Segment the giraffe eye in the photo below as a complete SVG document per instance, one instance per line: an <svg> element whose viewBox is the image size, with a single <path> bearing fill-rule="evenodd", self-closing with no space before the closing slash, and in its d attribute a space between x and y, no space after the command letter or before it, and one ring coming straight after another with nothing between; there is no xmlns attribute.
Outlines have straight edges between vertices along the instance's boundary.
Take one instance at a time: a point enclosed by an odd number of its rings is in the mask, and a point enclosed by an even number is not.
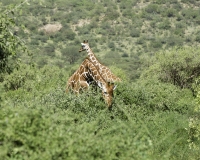
<svg viewBox="0 0 200 160"><path fill-rule="evenodd" d="M104 94L107 94L107 92L104 92Z"/></svg>

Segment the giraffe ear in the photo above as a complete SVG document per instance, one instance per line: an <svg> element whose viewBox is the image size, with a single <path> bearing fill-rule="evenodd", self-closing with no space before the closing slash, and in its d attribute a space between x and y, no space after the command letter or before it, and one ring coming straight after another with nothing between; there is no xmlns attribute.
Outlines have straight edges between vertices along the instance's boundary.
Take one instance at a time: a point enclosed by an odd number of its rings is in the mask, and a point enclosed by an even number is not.
<svg viewBox="0 0 200 160"><path fill-rule="evenodd" d="M117 86L116 84L113 89L114 91L117 87Z"/></svg>
<svg viewBox="0 0 200 160"><path fill-rule="evenodd" d="M88 43L88 40L85 42Z"/></svg>

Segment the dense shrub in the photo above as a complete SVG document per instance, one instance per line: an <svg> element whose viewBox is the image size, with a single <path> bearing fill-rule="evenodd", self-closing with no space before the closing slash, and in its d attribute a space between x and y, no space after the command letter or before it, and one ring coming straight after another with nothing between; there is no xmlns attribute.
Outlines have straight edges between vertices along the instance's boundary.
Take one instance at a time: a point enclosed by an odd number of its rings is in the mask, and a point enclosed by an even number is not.
<svg viewBox="0 0 200 160"><path fill-rule="evenodd" d="M183 39L181 37L174 35L172 36L167 37L167 43L169 47L180 46L182 46L183 42Z"/></svg>
<svg viewBox="0 0 200 160"><path fill-rule="evenodd" d="M151 156L150 151L152 147L152 143L147 131L143 129L133 121L129 123L121 121L116 122L109 117L119 117L118 115L99 111L94 108L83 107L79 112L75 112L77 116L74 117L74 114L72 110L64 111L57 109L53 112L53 105L45 114L44 106L37 106L37 109L25 109L20 112L15 109L11 110L2 111L0 122L2 129L4 129L0 136L1 146L1 157L5 159L9 157L20 159L26 158L33 159L82 159L99 159L121 158L132 157L138 159L144 159L147 157ZM6 123L6 116L13 117L8 121ZM79 110L79 106L75 106L74 110ZM84 116L84 111L85 109L86 116ZM98 117L95 118L94 113L96 117L98 112ZM91 117L89 117L91 113Z"/></svg>
<svg viewBox="0 0 200 160"><path fill-rule="evenodd" d="M134 12L133 13L132 9L127 9L122 11L122 15L127 18L131 19L136 16Z"/></svg>
<svg viewBox="0 0 200 160"><path fill-rule="evenodd" d="M28 81L32 80L30 81L36 80L36 71L33 71L35 70L30 68L32 67L25 65L21 65L20 67L14 70L12 74L8 75L5 76L4 79L3 85L5 90L7 91L10 90L16 90L26 85L28 87L30 84L27 85L27 81Z"/></svg>
<svg viewBox="0 0 200 160"><path fill-rule="evenodd" d="M153 111L176 111L180 113L186 113L190 112L191 114L193 107L194 109L194 104L191 104L192 99L193 100L192 96L192 92L188 90L179 90L176 86L169 84L164 84L155 79L148 79L148 81L144 80L136 83L131 86L126 84L122 85L119 86L117 91L116 92L117 97L121 99L125 104L130 105L134 104L139 107L145 107L147 113L151 113Z"/></svg>
<svg viewBox="0 0 200 160"><path fill-rule="evenodd" d="M164 4L169 1L167 0L156 0L155 3L158 4Z"/></svg>
<svg viewBox="0 0 200 160"><path fill-rule="evenodd" d="M140 37L140 30L136 29L132 29L130 33L130 36L135 37Z"/></svg>
<svg viewBox="0 0 200 160"><path fill-rule="evenodd" d="M165 20L159 24L158 25L159 30L160 29L164 29L167 30L171 28L171 24L169 20Z"/></svg>
<svg viewBox="0 0 200 160"><path fill-rule="evenodd" d="M60 32L61 41L72 40L74 40L76 34L70 29L68 28L63 28Z"/></svg>
<svg viewBox="0 0 200 160"><path fill-rule="evenodd" d="M62 72L56 67L51 67L51 68L47 66L42 68L39 72L37 67L32 67L28 65L24 64L21 64L19 68L15 69L12 74L5 75L3 84L4 88L6 91L13 90L19 90L20 88L23 90L30 92L33 90L37 89L38 85L44 85L45 88L47 84L50 84L49 81L51 81L51 75L53 74L58 76L57 79L52 80L52 82L60 80L62 80L63 76L64 76ZM32 83L33 82L35 83Z"/></svg>
<svg viewBox="0 0 200 160"><path fill-rule="evenodd" d="M145 71L143 77L148 76L156 76L161 80L164 82L169 82L182 88L188 88L192 89L191 87L196 77L198 77L200 74L199 70L200 64L198 60L199 55L199 48L193 48L189 47L191 48L175 48L169 51L163 52L159 52L156 56L155 62L145 74Z"/></svg>
<svg viewBox="0 0 200 160"><path fill-rule="evenodd" d="M19 30L21 28L17 26L16 25L14 19L10 14L14 14L13 7L9 6L11 7L0 8L0 74L6 72L11 72L14 67L17 67L17 59L15 59L12 57L14 57L18 54L19 50L20 52L24 52L26 51L26 47L22 41L14 33L10 28L18 27ZM10 59L13 58L15 60L15 64L10 64L8 61L8 59ZM3 10L4 8L5 10L5 11Z"/></svg>
<svg viewBox="0 0 200 160"><path fill-rule="evenodd" d="M4 159L81 159L81 158L88 159L126 159L130 158L139 159L155 159L158 157L162 159L181 159L182 155L187 159L193 157L194 159L199 156L191 151L188 146L187 139L187 114L193 107L192 99L190 97L191 93L186 90L180 90L175 86L159 82L155 79L151 80L141 80L133 84L126 82L119 83L114 93L115 95L112 110L107 109L100 92L89 91L77 96L69 93L65 93L66 80L64 71L51 66L44 66L46 67L36 70L29 68L30 75L35 70L35 79L30 77L25 82L30 89L26 90L26 84L16 90L9 90L1 95L2 101L0 109L0 128L3 130L0 133L0 156ZM28 70L22 68L21 72L13 73L13 75L20 75ZM122 72L114 68L121 76Z"/></svg>
<svg viewBox="0 0 200 160"><path fill-rule="evenodd" d="M195 40L200 43L200 31L196 36Z"/></svg>
<svg viewBox="0 0 200 160"><path fill-rule="evenodd" d="M77 44L77 46L71 45L73 46L67 46L67 47L62 49L61 51L62 53L62 57L66 60L71 64L73 64L80 59L82 54L81 55L78 51L79 48Z"/></svg>
<svg viewBox="0 0 200 160"><path fill-rule="evenodd" d="M171 8L170 8L165 11L165 15L168 17L175 17L177 12L176 11L175 9Z"/></svg>
<svg viewBox="0 0 200 160"><path fill-rule="evenodd" d="M111 41L108 45L108 47L114 50L115 48L115 44L112 42Z"/></svg>
<svg viewBox="0 0 200 160"><path fill-rule="evenodd" d="M161 48L162 46L162 41L158 40L159 41L153 41L151 42L151 46L154 48Z"/></svg>
<svg viewBox="0 0 200 160"><path fill-rule="evenodd" d="M149 13L158 13L159 12L158 7L158 5L156 4L149 4L145 9L146 12Z"/></svg>
<svg viewBox="0 0 200 160"><path fill-rule="evenodd" d="M79 34L82 35L80 34L85 34L86 35L90 33L90 31L89 26L83 26L85 27L81 27L79 30Z"/></svg>
<svg viewBox="0 0 200 160"><path fill-rule="evenodd" d="M108 8L106 12L107 16L106 18L108 18L110 20L114 20L118 18L119 16L119 14L116 9L112 8Z"/></svg>
<svg viewBox="0 0 200 160"><path fill-rule="evenodd" d="M189 131L188 129L189 135L189 139L188 137L189 144L191 149L198 151L200 150L199 146L200 144L200 115L199 117L200 109L200 81L199 76L196 80L196 82L194 84L194 88L196 95L196 105L194 109L194 115L190 117L189 122Z"/></svg>
<svg viewBox="0 0 200 160"><path fill-rule="evenodd" d="M44 45L44 52L42 53L47 53L47 55L51 56L49 57L54 57L55 55L55 44L48 43L45 47Z"/></svg>
<svg viewBox="0 0 200 160"><path fill-rule="evenodd" d="M182 15L186 18L190 18L194 19L199 16L199 10L188 9L185 9L182 11Z"/></svg>

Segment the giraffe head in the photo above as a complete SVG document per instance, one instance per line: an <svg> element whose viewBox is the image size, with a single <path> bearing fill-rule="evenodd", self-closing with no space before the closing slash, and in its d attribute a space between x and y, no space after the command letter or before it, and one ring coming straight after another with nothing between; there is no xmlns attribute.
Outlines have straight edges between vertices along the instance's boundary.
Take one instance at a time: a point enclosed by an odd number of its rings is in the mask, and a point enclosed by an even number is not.
<svg viewBox="0 0 200 160"><path fill-rule="evenodd" d="M88 49L89 49L89 45L88 40L86 41L85 39L82 44L81 42L81 47L79 51L80 52L84 51Z"/></svg>
<svg viewBox="0 0 200 160"><path fill-rule="evenodd" d="M103 99L104 97L105 101L110 109L111 105L112 107L112 101L114 96L113 92L116 88L117 87L113 84L115 83L106 82L106 85L105 86L100 83L102 82L97 82L101 84L98 84L98 86L102 89Z"/></svg>

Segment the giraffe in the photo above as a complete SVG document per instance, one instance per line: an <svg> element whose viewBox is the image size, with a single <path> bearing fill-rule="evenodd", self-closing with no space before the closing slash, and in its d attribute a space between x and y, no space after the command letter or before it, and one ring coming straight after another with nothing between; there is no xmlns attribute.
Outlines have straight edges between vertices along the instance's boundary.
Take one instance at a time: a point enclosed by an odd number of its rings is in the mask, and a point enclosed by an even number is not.
<svg viewBox="0 0 200 160"><path fill-rule="evenodd" d="M117 82L121 82L121 79L113 74L109 68L101 64L98 60L94 54L92 50L89 46L88 40L86 41L84 40L82 44L81 42L81 46L82 46L79 51L80 52L85 51L85 49L88 55L88 57L92 63L96 66L103 78L108 82L113 82L111 83Z"/></svg>
<svg viewBox="0 0 200 160"><path fill-rule="evenodd" d="M107 82L105 80L101 75L95 66L90 60L90 59L86 57L86 58L72 76L68 79L66 91L67 93L69 90L69 89L73 91L74 93L79 94L80 90L86 90L88 89L90 84L94 82L102 91L103 97L109 108L111 107L112 103L112 98L114 97L113 92L114 91L116 87L113 83Z"/></svg>

